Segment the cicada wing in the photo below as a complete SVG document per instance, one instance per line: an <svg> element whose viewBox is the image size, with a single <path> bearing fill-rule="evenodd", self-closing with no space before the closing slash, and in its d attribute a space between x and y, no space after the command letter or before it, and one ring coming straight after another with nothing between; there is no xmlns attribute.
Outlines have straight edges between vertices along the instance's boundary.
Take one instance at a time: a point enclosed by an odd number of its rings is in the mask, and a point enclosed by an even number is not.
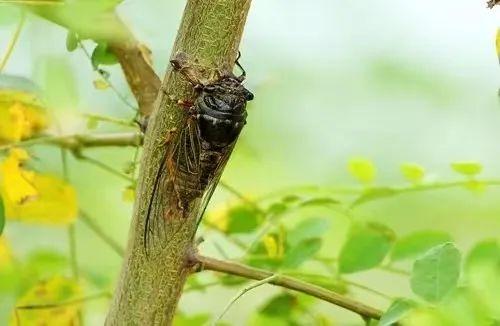
<svg viewBox="0 0 500 326"><path fill-rule="evenodd" d="M236 141L236 139L232 144L225 147L221 153L218 162L211 179L202 196L199 206L197 214L197 226L201 223L203 216L210 201L213 195L223 173L225 167L234 148Z"/></svg>
<svg viewBox="0 0 500 326"><path fill-rule="evenodd" d="M196 191L195 187L200 184L200 179L201 171L200 160L201 142L196 121L189 118L186 123L186 125L173 135L168 142L165 150L165 154L159 167L156 176L151 197L148 206L145 220L145 224L143 240L146 253L150 247L158 245L165 245L167 241L167 226L170 213L174 211L180 211L188 208L183 206L182 199L183 189L192 189Z"/></svg>

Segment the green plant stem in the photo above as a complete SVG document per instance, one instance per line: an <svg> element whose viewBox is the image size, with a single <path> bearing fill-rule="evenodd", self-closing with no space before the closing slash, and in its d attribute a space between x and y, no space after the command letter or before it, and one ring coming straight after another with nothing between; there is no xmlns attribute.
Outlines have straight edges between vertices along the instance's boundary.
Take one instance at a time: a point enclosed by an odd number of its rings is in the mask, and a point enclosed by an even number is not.
<svg viewBox="0 0 500 326"><path fill-rule="evenodd" d="M223 310L214 320L210 325L215 326L223 317L231 307L235 304L238 299L251 290L263 285L271 282L280 276L278 274L274 274L270 276L256 282L245 287L227 304Z"/></svg>
<svg viewBox="0 0 500 326"><path fill-rule="evenodd" d="M279 276L267 283L276 285L303 293L344 308L364 317L372 318L377 320L381 318L382 312L376 309L339 294L309 283L287 276ZM261 280L265 279L274 275L274 273L233 262L219 260L199 255L194 256L204 270L209 270L233 275L243 277L248 279Z"/></svg>
<svg viewBox="0 0 500 326"><path fill-rule="evenodd" d="M80 210L80 220L90 229L105 243L116 253L122 258L124 254L124 249L101 228L86 212Z"/></svg>
<svg viewBox="0 0 500 326"><path fill-rule="evenodd" d="M64 148L72 151L77 152L87 148L108 147L134 147L142 144L143 136L140 132L123 132L119 133L86 134L61 135L63 136L57 135L44 136L6 145L0 145L0 152L9 150L15 147L18 148L22 148L40 145L49 145Z"/></svg>
<svg viewBox="0 0 500 326"><path fill-rule="evenodd" d="M106 297L110 299L111 295L109 292L104 292L100 293L81 298L73 299L55 303L38 304L30 305L16 306L15 309L18 310L32 310L47 309L51 309L60 307L65 306L78 304L84 302L90 301Z"/></svg>
<svg viewBox="0 0 500 326"><path fill-rule="evenodd" d="M94 71L99 74L100 77L103 78L113 91L120 100L128 107L134 111L137 111L137 108L129 102L126 98L114 85L111 81L108 75L101 70L96 67L92 64L92 60L91 55L80 40L79 39L78 43L80 47L89 61Z"/></svg>
<svg viewBox="0 0 500 326"><path fill-rule="evenodd" d="M137 124L133 121L115 118L114 117L106 116L95 114L87 114L87 113L82 115L84 118L89 119L93 119L97 121L107 122L110 123L121 126L127 127L131 127L136 128Z"/></svg>
<svg viewBox="0 0 500 326"><path fill-rule="evenodd" d="M351 286L356 287L376 295L381 297L390 301L393 301L395 298L386 294L382 292L372 288L359 283L348 280L344 280L345 283Z"/></svg>
<svg viewBox="0 0 500 326"><path fill-rule="evenodd" d="M135 182L134 178L130 177L108 165L100 161L90 157L81 155L78 155L77 158L92 164L99 168L112 174L122 179L132 183L136 183Z"/></svg>
<svg viewBox="0 0 500 326"><path fill-rule="evenodd" d="M26 19L26 14L23 10L18 24L13 34L11 39L8 44L7 48L3 56L0 60L0 73L2 72L11 56L12 53L18 40Z"/></svg>

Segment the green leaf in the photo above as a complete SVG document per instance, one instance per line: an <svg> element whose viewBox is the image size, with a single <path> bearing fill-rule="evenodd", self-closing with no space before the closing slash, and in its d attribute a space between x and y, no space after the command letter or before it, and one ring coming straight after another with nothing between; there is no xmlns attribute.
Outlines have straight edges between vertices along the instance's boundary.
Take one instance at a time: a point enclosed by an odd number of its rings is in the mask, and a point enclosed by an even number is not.
<svg viewBox="0 0 500 326"><path fill-rule="evenodd" d="M79 41L78 37L76 33L72 31L68 31L66 39L66 49L70 52L74 51L75 50L78 48L78 41Z"/></svg>
<svg viewBox="0 0 500 326"><path fill-rule="evenodd" d="M447 232L428 230L413 233L398 239L395 244L391 254L391 261L397 261L416 257L419 255L424 253L431 248L444 243L453 241L451 237Z"/></svg>
<svg viewBox="0 0 500 326"><path fill-rule="evenodd" d="M483 305L489 309L491 315L495 315L500 316L500 242L496 239L491 239L480 242L475 246L466 257L465 270L468 286L482 299Z"/></svg>
<svg viewBox="0 0 500 326"><path fill-rule="evenodd" d="M114 53L112 53L109 49L107 44L105 43L98 43L92 54L91 59L93 65L96 69L99 65L113 65L119 62L118 61L118 60Z"/></svg>
<svg viewBox="0 0 500 326"><path fill-rule="evenodd" d="M391 188L384 187L380 187L378 188L374 188L368 189L361 194L351 205L351 207L354 207L368 202L386 198L391 197L398 194L397 191L396 191Z"/></svg>
<svg viewBox="0 0 500 326"><path fill-rule="evenodd" d="M389 228L383 225L375 223L355 225L352 228L347 240L342 247L339 258L339 271L342 273L351 273L370 269L377 266L382 262L389 251L395 238L394 232Z"/></svg>
<svg viewBox="0 0 500 326"><path fill-rule="evenodd" d="M228 219L227 234L248 233L254 231L259 225L261 216L259 212L253 207L249 205L242 204L234 207L229 210L228 215Z"/></svg>
<svg viewBox="0 0 500 326"><path fill-rule="evenodd" d="M75 78L75 74L67 58L51 56L43 58L38 65L39 69L38 74L41 82L40 84L43 89L43 93L47 102L51 108L67 110L68 109L74 109L77 107L79 98Z"/></svg>
<svg viewBox="0 0 500 326"><path fill-rule="evenodd" d="M286 204L291 204L296 202L300 200L301 198L300 196L294 195L287 195L281 199L282 202Z"/></svg>
<svg viewBox="0 0 500 326"><path fill-rule="evenodd" d="M341 202L333 198L325 197L321 197L319 198L314 198L306 200L300 203L300 206L304 207L311 206L322 206L337 205Z"/></svg>
<svg viewBox="0 0 500 326"><path fill-rule="evenodd" d="M20 17L20 9L13 6L2 4L0 4L0 26L7 26L19 21Z"/></svg>
<svg viewBox="0 0 500 326"><path fill-rule="evenodd" d="M297 304L297 298L293 295L286 293L274 297L261 308L259 312L264 315L271 316L283 316L288 317L292 312L292 311Z"/></svg>
<svg viewBox="0 0 500 326"><path fill-rule="evenodd" d="M318 238L326 232L328 231L331 225L331 221L327 219L323 218L310 218L303 221L296 226L288 233L287 240L290 245L293 246L297 245L298 243L307 239Z"/></svg>
<svg viewBox="0 0 500 326"><path fill-rule="evenodd" d="M306 261L314 256L321 248L322 243L321 239L309 239L302 241L285 253L285 256L283 262L283 267L290 268L295 268L299 266Z"/></svg>
<svg viewBox="0 0 500 326"><path fill-rule="evenodd" d="M2 234L4 229L5 223L5 210L2 197L0 195L0 235Z"/></svg>
<svg viewBox="0 0 500 326"><path fill-rule="evenodd" d="M405 163L401 165L401 172L405 178L405 179L414 184L419 184L423 179L425 175L425 169L421 166L417 164L413 163Z"/></svg>
<svg viewBox="0 0 500 326"><path fill-rule="evenodd" d="M411 310L417 306L416 303L410 300L402 298L397 298L391 305L388 309L383 315L380 320L378 326L387 326L394 325L408 314Z"/></svg>
<svg viewBox="0 0 500 326"><path fill-rule="evenodd" d="M278 215L280 215L287 211L289 207L288 206L287 204L280 202L276 203L273 203L267 210L267 214L275 216Z"/></svg>
<svg viewBox="0 0 500 326"><path fill-rule="evenodd" d="M474 176L478 174L483 170L483 166L479 162L471 161L461 161L459 162L455 162L451 163L451 166L453 170L461 174L469 177Z"/></svg>
<svg viewBox="0 0 500 326"><path fill-rule="evenodd" d="M414 263L411 278L411 287L414 293L431 302L438 302L444 298L451 291L456 288L460 273L460 261L461 259L459 250L451 243L447 243L437 246L431 249Z"/></svg>
<svg viewBox="0 0 500 326"><path fill-rule="evenodd" d="M372 161L364 158L353 158L348 163L348 170L352 176L356 178L361 183L369 184L373 182L376 176L376 170L375 166Z"/></svg>
<svg viewBox="0 0 500 326"><path fill-rule="evenodd" d="M500 243L495 239L488 239L490 240L485 240L475 245L471 250L467 256L465 260L465 269L466 271L475 266L481 265L487 263L500 264Z"/></svg>

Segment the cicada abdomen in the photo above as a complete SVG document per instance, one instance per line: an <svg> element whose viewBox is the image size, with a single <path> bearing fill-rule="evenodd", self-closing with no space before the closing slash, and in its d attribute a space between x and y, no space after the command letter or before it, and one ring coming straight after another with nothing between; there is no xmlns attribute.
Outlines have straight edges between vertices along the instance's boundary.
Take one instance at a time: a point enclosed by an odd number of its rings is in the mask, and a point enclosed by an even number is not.
<svg viewBox="0 0 500 326"><path fill-rule="evenodd" d="M218 182L237 139L243 127L246 123L246 103L253 99L253 94L242 85L246 73L238 77L230 73L222 73L214 82L202 82L196 71L190 64L185 54L179 53L171 62L174 69L183 75L193 84L198 96L192 104L181 100L179 105L187 108L188 115L185 126L176 131L168 143L165 157L160 166L147 212L144 235L144 244L146 249L155 241L163 242L168 240L163 236L166 232L165 228L168 220L177 218L182 219L194 214L199 223ZM174 215L181 211L181 216Z"/></svg>

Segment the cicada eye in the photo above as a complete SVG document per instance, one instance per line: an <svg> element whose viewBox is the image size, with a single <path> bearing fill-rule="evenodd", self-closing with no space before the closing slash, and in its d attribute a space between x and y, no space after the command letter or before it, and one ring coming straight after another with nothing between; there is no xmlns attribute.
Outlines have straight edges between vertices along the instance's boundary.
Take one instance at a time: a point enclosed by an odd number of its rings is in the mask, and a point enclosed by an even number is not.
<svg viewBox="0 0 500 326"><path fill-rule="evenodd" d="M254 99L254 97L253 93L249 92L251 91L246 90L246 92L245 97L247 101L250 101Z"/></svg>

